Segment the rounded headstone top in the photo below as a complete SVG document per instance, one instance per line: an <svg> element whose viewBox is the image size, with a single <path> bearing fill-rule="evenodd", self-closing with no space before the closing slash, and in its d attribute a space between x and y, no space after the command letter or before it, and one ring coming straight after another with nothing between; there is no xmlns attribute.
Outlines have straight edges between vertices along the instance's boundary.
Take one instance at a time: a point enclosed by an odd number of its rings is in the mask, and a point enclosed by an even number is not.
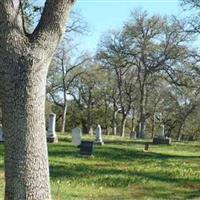
<svg viewBox="0 0 200 200"><path fill-rule="evenodd" d="M57 115L55 113L51 113L50 112L49 117L53 117Z"/></svg>
<svg viewBox="0 0 200 200"><path fill-rule="evenodd" d="M101 127L99 123L97 126L97 128L99 128L100 130Z"/></svg>

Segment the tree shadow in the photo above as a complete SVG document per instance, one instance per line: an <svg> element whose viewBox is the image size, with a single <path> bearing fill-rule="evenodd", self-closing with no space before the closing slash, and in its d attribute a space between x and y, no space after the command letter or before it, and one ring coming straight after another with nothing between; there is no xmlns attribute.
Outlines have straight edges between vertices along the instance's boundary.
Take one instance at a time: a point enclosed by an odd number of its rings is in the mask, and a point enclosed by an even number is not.
<svg viewBox="0 0 200 200"><path fill-rule="evenodd" d="M107 160L120 161L133 161L138 159L155 160L177 159L179 160L182 159L200 159L200 156L195 156L177 155L172 155L163 153L149 152L145 152L134 149L130 149L113 147L104 147L104 149L100 150L98 147L95 152L95 156L99 159Z"/></svg>
<svg viewBox="0 0 200 200"><path fill-rule="evenodd" d="M127 140L117 139L119 140L109 139L110 140L106 139L104 140L105 146L106 144L110 145L110 144L118 146L119 145L132 145L136 144L139 145L143 145L147 143L151 143L151 141L149 140Z"/></svg>
<svg viewBox="0 0 200 200"><path fill-rule="evenodd" d="M160 173L155 174L150 172L126 170L122 169L117 169L113 167L108 168L100 166L81 164L72 164L60 161L55 165L51 165L50 171L52 179L67 179L68 181L72 181L77 180L78 182L85 183L89 185L94 184L100 187L102 186L107 187L120 188L124 187L128 187L132 185L140 185L142 182L145 189L145 191L149 191L148 197L162 197L162 195L168 193L168 195L172 194L173 199L179 196L183 196L187 199L198 197L200 197L200 181L198 178L194 179L182 178L173 178L170 174ZM158 182L152 193L151 184L147 184L148 187L144 185L150 181ZM173 185L170 189L163 186L159 186L160 182L168 184ZM190 190L184 190L187 185Z"/></svg>

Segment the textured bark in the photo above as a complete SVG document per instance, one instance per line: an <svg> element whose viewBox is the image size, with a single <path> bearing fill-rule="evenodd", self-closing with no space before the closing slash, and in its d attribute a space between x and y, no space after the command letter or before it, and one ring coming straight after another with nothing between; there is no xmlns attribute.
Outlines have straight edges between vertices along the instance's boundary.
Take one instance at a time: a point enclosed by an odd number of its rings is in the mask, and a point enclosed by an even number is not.
<svg viewBox="0 0 200 200"><path fill-rule="evenodd" d="M112 129L113 135L115 135L116 137L117 133L117 116L118 110L114 110L113 112L112 121Z"/></svg>
<svg viewBox="0 0 200 200"><path fill-rule="evenodd" d="M64 105L62 116L62 121L61 128L61 132L64 133L65 131L66 121L67 107L67 102L65 102Z"/></svg>
<svg viewBox="0 0 200 200"><path fill-rule="evenodd" d="M125 133L126 121L126 117L123 117L121 123L121 136L124 137L125 137Z"/></svg>
<svg viewBox="0 0 200 200"><path fill-rule="evenodd" d="M3 127L5 134L5 178L6 182L5 193L5 200L47 200L51 199L50 195L48 157L47 152L45 124L44 112L45 106L45 99L46 77L50 61L53 53L65 30L65 22L72 2L64 0L47 0L41 20L33 34L29 35L25 34L22 21L19 0L4 0L0 2L0 68L0 98L2 102Z"/></svg>
<svg viewBox="0 0 200 200"><path fill-rule="evenodd" d="M146 92L145 86L144 83L141 87L140 92L141 93L140 96L141 94L140 99L140 110L139 125L140 123L137 135L138 138L144 138L145 134L145 127L146 119L145 106L146 100L145 102L146 98L145 100Z"/></svg>
<svg viewBox="0 0 200 200"><path fill-rule="evenodd" d="M154 138L155 126L155 117L152 117L152 121L151 124L152 122L151 133L151 138L153 139Z"/></svg>
<svg viewBox="0 0 200 200"><path fill-rule="evenodd" d="M6 93L5 91L3 98L3 126L5 133L5 173L6 183L5 200L9 200L18 199L22 200L27 199L35 199L39 200L46 199L50 199L49 179L49 175L47 151L45 125L44 113L45 105L44 107L45 95L45 78L42 76L47 72L42 70L34 72L33 73L26 69L27 65L22 65L20 71L16 69L15 73L8 72L11 74L6 82L4 79ZM19 80L22 73L23 76L19 82ZM20 67L17 62L16 66ZM13 60L12 67L14 64Z"/></svg>

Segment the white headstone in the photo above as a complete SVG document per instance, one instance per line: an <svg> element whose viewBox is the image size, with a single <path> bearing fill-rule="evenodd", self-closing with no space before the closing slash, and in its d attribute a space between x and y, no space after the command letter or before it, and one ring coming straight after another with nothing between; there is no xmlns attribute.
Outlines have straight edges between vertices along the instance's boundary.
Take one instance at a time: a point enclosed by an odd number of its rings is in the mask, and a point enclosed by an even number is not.
<svg viewBox="0 0 200 200"><path fill-rule="evenodd" d="M0 142L4 142L4 135L3 130L0 126Z"/></svg>
<svg viewBox="0 0 200 200"><path fill-rule="evenodd" d="M55 136L56 137L55 127L56 125L56 114L52 113L49 115L48 126L48 136Z"/></svg>
<svg viewBox="0 0 200 200"><path fill-rule="evenodd" d="M162 123L161 128L161 129L159 137L161 138L165 138L165 127Z"/></svg>
<svg viewBox="0 0 200 200"><path fill-rule="evenodd" d="M98 144L103 144L102 135L101 125L100 127L99 123L96 130L96 138L95 143Z"/></svg>
<svg viewBox="0 0 200 200"><path fill-rule="evenodd" d="M47 142L52 143L56 143L58 142L58 138L56 134L55 127L56 129L56 114L52 113L49 115L48 124L47 138Z"/></svg>
<svg viewBox="0 0 200 200"><path fill-rule="evenodd" d="M81 143L81 138L82 134L81 129L77 127L77 128L72 129L72 144L76 146L79 146Z"/></svg>

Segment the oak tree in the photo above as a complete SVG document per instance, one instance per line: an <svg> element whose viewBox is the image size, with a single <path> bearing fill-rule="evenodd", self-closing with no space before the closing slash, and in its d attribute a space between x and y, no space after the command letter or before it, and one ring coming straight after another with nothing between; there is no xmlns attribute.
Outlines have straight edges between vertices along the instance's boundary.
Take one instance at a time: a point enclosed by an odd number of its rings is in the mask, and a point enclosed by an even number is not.
<svg viewBox="0 0 200 200"><path fill-rule="evenodd" d="M0 3L0 84L0 93L2 104L3 126L5 134L5 179L6 183L5 192L5 200L14 200L18 199L23 200L47 200L51 199L49 181L49 171L47 151L44 112L45 106L45 98L46 78L49 64L51 60L54 51L62 37L65 30L67 18L74 0L46 0L43 12L37 26L31 34L25 30L21 4L21 0L2 0Z"/></svg>

